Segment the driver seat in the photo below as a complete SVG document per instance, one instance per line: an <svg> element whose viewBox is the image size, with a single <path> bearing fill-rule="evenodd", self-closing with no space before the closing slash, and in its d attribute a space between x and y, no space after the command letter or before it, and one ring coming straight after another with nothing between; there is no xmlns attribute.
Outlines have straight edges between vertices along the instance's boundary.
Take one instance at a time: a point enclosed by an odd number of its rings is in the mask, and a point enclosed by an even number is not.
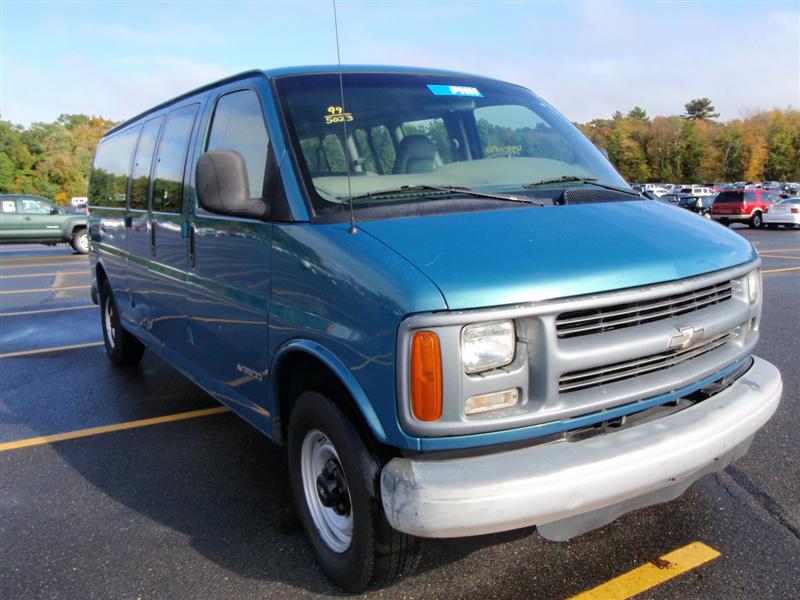
<svg viewBox="0 0 800 600"><path fill-rule="evenodd" d="M427 136L415 134L404 137L398 146L397 154L393 172L394 174L417 173L431 172L434 168L436 156L436 149L434 144Z"/></svg>

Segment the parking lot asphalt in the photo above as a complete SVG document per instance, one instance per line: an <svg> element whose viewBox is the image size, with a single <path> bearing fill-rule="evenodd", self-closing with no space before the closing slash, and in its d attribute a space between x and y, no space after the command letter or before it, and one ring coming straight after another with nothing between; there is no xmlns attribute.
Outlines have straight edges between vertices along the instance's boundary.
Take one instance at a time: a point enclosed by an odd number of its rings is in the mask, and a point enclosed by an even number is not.
<svg viewBox="0 0 800 600"><path fill-rule="evenodd" d="M257 598L341 596L316 567L293 510L284 452L232 414L212 410L216 402L149 352L138 368L115 369L104 357L98 309L90 303L88 261L65 247L0 246L0 599L79 598ZM736 229L757 246L763 261L765 303L758 354L781 368L785 392L779 410L744 457L720 474L703 477L681 499L625 516L603 528L563 543L547 542L532 529L475 538L428 541L418 574L394 586L366 594L378 598L565 598L588 590L587 598L626 597L644 589L645 598L800 598L800 359L800 231ZM700 541L703 564L684 572L657 559ZM642 577L627 574L638 567L655 572L656 587L635 587ZM78 431L73 438L57 441L36 438Z"/></svg>

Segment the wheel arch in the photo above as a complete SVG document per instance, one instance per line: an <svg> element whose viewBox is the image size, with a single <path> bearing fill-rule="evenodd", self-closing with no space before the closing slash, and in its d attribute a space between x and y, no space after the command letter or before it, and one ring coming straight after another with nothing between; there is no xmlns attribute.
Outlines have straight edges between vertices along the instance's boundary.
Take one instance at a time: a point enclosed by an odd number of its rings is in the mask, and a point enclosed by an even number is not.
<svg viewBox="0 0 800 600"><path fill-rule="evenodd" d="M276 429L284 440L292 405L302 391L313 390L332 393L335 402L354 420L354 424L372 435L373 439L383 444L387 443L387 436L381 423L365 392L353 374L335 354L319 343L304 339L295 339L286 343L276 352L270 373L271 390L275 403L279 425Z"/></svg>
<svg viewBox="0 0 800 600"><path fill-rule="evenodd" d="M75 219L67 223L65 233L65 239L70 241L75 231L82 229L88 229L88 224L85 220L79 219Z"/></svg>

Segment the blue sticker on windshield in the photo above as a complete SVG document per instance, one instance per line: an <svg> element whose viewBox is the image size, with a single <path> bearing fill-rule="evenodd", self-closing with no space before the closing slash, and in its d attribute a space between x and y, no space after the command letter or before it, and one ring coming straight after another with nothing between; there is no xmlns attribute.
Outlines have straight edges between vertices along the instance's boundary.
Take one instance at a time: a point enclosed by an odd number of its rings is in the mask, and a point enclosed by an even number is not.
<svg viewBox="0 0 800 600"><path fill-rule="evenodd" d="M434 95L441 96L455 96L478 97L484 97L476 87L450 85L428 84L427 87Z"/></svg>

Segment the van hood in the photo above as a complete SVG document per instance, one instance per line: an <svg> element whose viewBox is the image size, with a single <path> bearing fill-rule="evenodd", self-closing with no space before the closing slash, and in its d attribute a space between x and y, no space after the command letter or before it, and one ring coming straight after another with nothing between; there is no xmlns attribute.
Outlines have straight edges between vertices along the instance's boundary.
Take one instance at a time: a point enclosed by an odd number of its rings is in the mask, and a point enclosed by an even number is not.
<svg viewBox="0 0 800 600"><path fill-rule="evenodd" d="M357 226L384 243L413 264L438 286L450 311L538 301L603 292L670 281L703 274L745 263L758 257L755 249L748 241L724 227L684 209L649 200L595 204L557 206L538 208L525 206L496 210L361 222Z"/></svg>

